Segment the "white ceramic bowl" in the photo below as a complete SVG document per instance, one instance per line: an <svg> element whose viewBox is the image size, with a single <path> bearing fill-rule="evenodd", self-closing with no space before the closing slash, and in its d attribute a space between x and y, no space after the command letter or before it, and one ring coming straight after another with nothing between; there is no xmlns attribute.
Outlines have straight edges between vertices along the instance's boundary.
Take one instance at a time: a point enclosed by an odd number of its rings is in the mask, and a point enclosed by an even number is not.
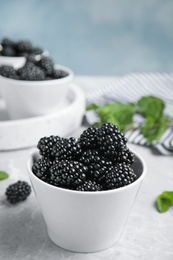
<svg viewBox="0 0 173 260"><path fill-rule="evenodd" d="M24 57L12 57L4 56L0 56L0 66L3 65L5 65L12 66L17 69L21 67L25 64L26 60L26 58Z"/></svg>
<svg viewBox="0 0 173 260"><path fill-rule="evenodd" d="M29 159L27 166L31 182L35 193L41 208L42 213L46 223L49 236L53 242L64 249L76 252L94 252L103 250L115 244L119 239L130 213L131 209L144 177L146 173L146 165L142 158L137 154L133 166L134 170L138 177L135 182L127 186L113 190L93 192L75 191L56 187L42 181L33 174L31 169L34 161L38 159L38 152L33 152Z"/></svg>
<svg viewBox="0 0 173 260"><path fill-rule="evenodd" d="M64 66L56 65L56 68L64 71L68 73L68 76L59 79L40 81L28 81L12 79L1 76L0 75L1 97L5 100L10 120L11 119L18 119L38 116L48 114L56 111L61 105L64 101L68 93L69 87L73 80L74 75L72 70Z"/></svg>

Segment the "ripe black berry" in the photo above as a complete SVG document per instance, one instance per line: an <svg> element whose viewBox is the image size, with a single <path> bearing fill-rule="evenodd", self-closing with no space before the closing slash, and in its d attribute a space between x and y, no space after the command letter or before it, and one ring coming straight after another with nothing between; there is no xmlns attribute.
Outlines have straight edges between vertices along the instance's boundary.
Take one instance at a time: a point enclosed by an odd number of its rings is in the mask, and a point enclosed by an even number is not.
<svg viewBox="0 0 173 260"><path fill-rule="evenodd" d="M76 187L76 190L79 191L99 191L103 190L103 188L100 184L95 182L96 181L86 180L83 184Z"/></svg>
<svg viewBox="0 0 173 260"><path fill-rule="evenodd" d="M54 64L52 59L46 56L42 56L40 60L38 61L37 65L45 71L46 75L50 75L54 72L53 71Z"/></svg>
<svg viewBox="0 0 173 260"><path fill-rule="evenodd" d="M98 145L98 132L99 132L98 128L96 128L92 126L90 127L83 131L83 132L80 136L78 141L82 147L87 149L90 148L96 148Z"/></svg>
<svg viewBox="0 0 173 260"><path fill-rule="evenodd" d="M75 160L81 155L82 151L81 147L80 146L77 142L75 138L71 137L69 138L62 138L56 142L52 149L51 155L53 158L57 158L61 160L62 159Z"/></svg>
<svg viewBox="0 0 173 260"><path fill-rule="evenodd" d="M86 175L88 170L88 168L82 164L76 161L73 161L63 160L56 163L51 167L50 168L50 182L51 184L59 187L63 187L72 189L77 186L84 183L86 179Z"/></svg>
<svg viewBox="0 0 173 260"><path fill-rule="evenodd" d="M50 177L50 173L49 170L53 163L49 158L41 157L43 158L41 158L33 164L32 169L33 173L40 179L46 182L49 182Z"/></svg>
<svg viewBox="0 0 173 260"><path fill-rule="evenodd" d="M39 141L37 145L37 147L39 150L40 155L44 156L45 157L51 158L52 156L52 150L55 144L59 143L59 142L62 138L58 136L54 136L52 135L49 137L42 137ZM55 157L54 155L53 158Z"/></svg>
<svg viewBox="0 0 173 260"><path fill-rule="evenodd" d="M6 194L5 192L8 201L12 204L15 204L22 201L26 200L29 195L30 195L31 191L31 187L27 182L23 181L19 181L15 183L10 185L9 186L6 190Z"/></svg>
<svg viewBox="0 0 173 260"><path fill-rule="evenodd" d="M97 141L99 146L100 151L106 156L111 157L115 157L117 151L122 151L126 146L127 139L125 138L124 134L119 131L118 127L109 123L108 123L101 125L101 128L99 128Z"/></svg>
<svg viewBox="0 0 173 260"><path fill-rule="evenodd" d="M3 65L1 66L0 67L0 75L1 75L8 78L18 79L18 76L16 70L11 66Z"/></svg>
<svg viewBox="0 0 173 260"><path fill-rule="evenodd" d="M105 188L108 189L113 189L122 187L127 185L130 184L136 180L136 175L133 170L130 166L124 163L120 164L116 164L118 165L116 167L112 167L108 173L106 174L105 179Z"/></svg>

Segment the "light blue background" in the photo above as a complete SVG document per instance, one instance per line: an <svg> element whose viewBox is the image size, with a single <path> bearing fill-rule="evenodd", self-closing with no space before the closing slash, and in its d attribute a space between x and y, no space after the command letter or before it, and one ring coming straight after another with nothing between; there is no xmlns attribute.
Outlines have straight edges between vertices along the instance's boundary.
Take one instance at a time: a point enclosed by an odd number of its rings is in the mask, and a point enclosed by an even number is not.
<svg viewBox="0 0 173 260"><path fill-rule="evenodd" d="M0 0L0 40L4 37L9 37L15 40L22 39L30 39L35 45L46 48L56 63L71 67L77 75L120 75L132 72L173 72L173 0L82 0Z"/></svg>

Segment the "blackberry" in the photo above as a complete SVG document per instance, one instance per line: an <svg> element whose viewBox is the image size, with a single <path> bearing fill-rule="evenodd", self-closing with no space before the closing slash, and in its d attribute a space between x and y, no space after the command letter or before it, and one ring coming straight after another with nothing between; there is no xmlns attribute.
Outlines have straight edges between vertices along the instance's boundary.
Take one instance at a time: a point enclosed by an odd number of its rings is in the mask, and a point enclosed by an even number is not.
<svg viewBox="0 0 173 260"><path fill-rule="evenodd" d="M127 164L132 164L134 161L134 154L127 146L121 151L115 151L115 157L112 158L112 161L115 163L121 163L125 162Z"/></svg>
<svg viewBox="0 0 173 260"><path fill-rule="evenodd" d="M51 75L53 71L54 64L51 58L50 58L46 56L42 56L40 60L38 61L37 65L45 71L46 75Z"/></svg>
<svg viewBox="0 0 173 260"><path fill-rule="evenodd" d="M108 173L106 174L105 179L105 188L109 190L110 189L114 189L122 187L128 185L132 183L136 180L136 176L137 177L132 168L128 165L124 163L120 163L119 165L118 163L116 167L112 167Z"/></svg>
<svg viewBox="0 0 173 260"><path fill-rule="evenodd" d="M15 42L8 38L3 38L2 42L1 40L1 45L4 47L9 46L15 48L16 45Z"/></svg>
<svg viewBox="0 0 173 260"><path fill-rule="evenodd" d="M50 167L50 184L60 187L66 188L73 189L77 186L84 183L86 179L86 175L88 170L88 168L82 164L76 161L73 161L63 160L56 163L52 165L54 166Z"/></svg>
<svg viewBox="0 0 173 260"><path fill-rule="evenodd" d="M43 49L38 47L33 47L30 52L32 53L30 54L39 55L43 53Z"/></svg>
<svg viewBox="0 0 173 260"><path fill-rule="evenodd" d="M88 180L86 180L83 184L76 187L76 190L79 191L99 191L103 190L103 187L99 184L94 181Z"/></svg>
<svg viewBox="0 0 173 260"><path fill-rule="evenodd" d="M98 132L99 132L98 128L92 126L90 127L83 131L83 132L80 136L78 140L79 144L84 148L86 149L95 148L98 146L97 137L98 139Z"/></svg>
<svg viewBox="0 0 173 260"><path fill-rule="evenodd" d="M77 160L77 158L81 155L82 151L82 150L79 144L77 143L75 138L71 137L69 138L62 138L53 146L52 151L51 153L52 157L60 159Z"/></svg>
<svg viewBox="0 0 173 260"><path fill-rule="evenodd" d="M11 66L4 65L0 66L0 75L4 76L5 77L14 79L18 79L18 76L16 70Z"/></svg>
<svg viewBox="0 0 173 260"><path fill-rule="evenodd" d="M7 56L12 57L17 56L15 49L11 46L7 46L9 45L5 46L4 46L1 52L2 57L3 56Z"/></svg>
<svg viewBox="0 0 173 260"><path fill-rule="evenodd" d="M25 40L21 40L16 43L18 52L21 53L25 52L29 52L30 53L32 49L32 43L29 41Z"/></svg>
<svg viewBox="0 0 173 260"><path fill-rule="evenodd" d="M37 147L39 150L40 155L44 156L45 157L51 158L52 156L52 150L55 144L59 142L62 138L58 136L54 136L52 135L49 137L42 137L39 141L37 145Z"/></svg>
<svg viewBox="0 0 173 260"><path fill-rule="evenodd" d="M105 155L109 157L113 157L116 156L116 151L122 151L126 146L127 139L125 138L124 134L119 131L118 127L109 123L108 123L101 125L101 128L99 128L97 140L99 147L100 151Z"/></svg>
<svg viewBox="0 0 173 260"><path fill-rule="evenodd" d="M94 149L88 149L83 151L82 152L82 153L80 157L79 158L79 162L80 162L86 165L90 165L92 163L99 163L101 160L101 158L98 150Z"/></svg>
<svg viewBox="0 0 173 260"><path fill-rule="evenodd" d="M32 169L33 173L40 179L43 181L48 182L49 182L49 179L50 175L49 170L53 163L52 161L47 158L41 157L38 161L33 164Z"/></svg>
<svg viewBox="0 0 173 260"><path fill-rule="evenodd" d="M44 71L33 63L28 61L22 68L18 69L18 71L19 79L23 80L36 81L45 80L45 75Z"/></svg>
<svg viewBox="0 0 173 260"><path fill-rule="evenodd" d="M110 170L110 169L114 168L113 167L111 162L105 163L105 161L102 161L98 164L94 164L94 163L89 166L88 169L89 171L88 178L97 182L98 183L99 183L103 184L105 181L105 177Z"/></svg>
<svg viewBox="0 0 173 260"><path fill-rule="evenodd" d="M69 75L68 74L68 73L62 70L56 69L54 69L51 75L54 79L58 79L63 78Z"/></svg>
<svg viewBox="0 0 173 260"><path fill-rule="evenodd" d="M6 190L5 194L6 194L7 199L11 204L15 204L22 201L26 200L29 195L30 195L31 191L31 187L27 182L23 181L19 181L15 183L10 185L9 186Z"/></svg>

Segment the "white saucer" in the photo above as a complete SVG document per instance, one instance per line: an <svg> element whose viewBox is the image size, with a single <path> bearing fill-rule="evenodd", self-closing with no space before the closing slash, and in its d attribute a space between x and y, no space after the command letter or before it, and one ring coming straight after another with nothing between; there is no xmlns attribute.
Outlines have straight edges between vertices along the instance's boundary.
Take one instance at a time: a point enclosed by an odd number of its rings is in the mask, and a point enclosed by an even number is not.
<svg viewBox="0 0 173 260"><path fill-rule="evenodd" d="M36 146L40 138L46 136L54 135L58 135L64 137L69 135L78 129L81 124L83 117L85 113L85 97L83 91L76 84L72 84L69 92L66 101L59 110L53 113L42 116L15 120L9 120L7 110L4 102L1 98L0 103L0 151L27 148Z"/></svg>

